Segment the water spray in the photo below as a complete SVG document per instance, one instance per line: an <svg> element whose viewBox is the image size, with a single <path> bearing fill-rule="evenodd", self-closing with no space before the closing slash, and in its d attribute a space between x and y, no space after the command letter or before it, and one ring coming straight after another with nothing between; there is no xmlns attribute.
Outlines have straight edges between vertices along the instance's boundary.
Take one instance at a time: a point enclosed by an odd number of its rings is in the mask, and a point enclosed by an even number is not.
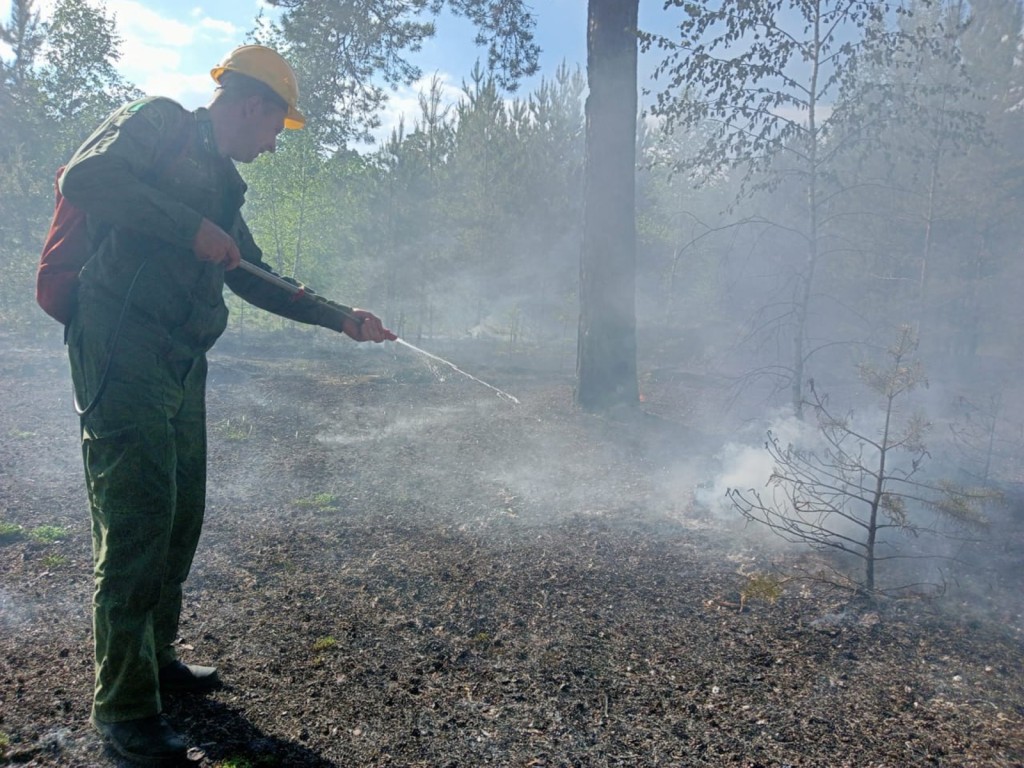
<svg viewBox="0 0 1024 768"><path fill-rule="evenodd" d="M490 389L500 397L515 404L520 404L519 400L512 395L468 373L449 361L422 349L396 336L394 341L401 345L430 359L445 365L457 373L474 381ZM244 259L239 262L239 268L289 292L294 295L305 293L305 288L288 281ZM343 315L359 326L363 319L341 309Z"/></svg>
<svg viewBox="0 0 1024 768"><path fill-rule="evenodd" d="M449 367L456 372L494 391L498 396L515 404L521 403L516 397L462 370L449 361L446 360L413 345L398 336L394 341L418 353L443 364Z"/></svg>

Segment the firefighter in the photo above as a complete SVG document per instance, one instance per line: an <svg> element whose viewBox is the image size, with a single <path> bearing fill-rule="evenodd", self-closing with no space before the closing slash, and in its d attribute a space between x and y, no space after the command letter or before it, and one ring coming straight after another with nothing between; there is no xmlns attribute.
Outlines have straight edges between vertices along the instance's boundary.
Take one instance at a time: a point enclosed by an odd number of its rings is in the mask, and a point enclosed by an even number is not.
<svg viewBox="0 0 1024 768"><path fill-rule="evenodd" d="M191 112L166 97L141 99L116 110L75 153L61 180L61 194L87 213L94 254L80 274L77 307L66 334L76 401L88 404L82 417L82 449L92 521L95 590L93 604L95 683L91 722L116 752L137 763L164 765L185 757L187 744L162 715L162 696L170 692L203 693L221 685L215 668L184 664L174 651L184 583L191 566L204 518L206 468L205 392L208 351L226 327L228 311L223 298L223 284L248 302L286 318L342 332L359 342L379 342L396 338L372 313L331 302L310 291L292 293L237 268L241 258L269 270L241 215L246 187L235 166L274 150L281 130L303 128L295 73L277 51L250 44L233 50L211 73L217 87L208 106Z"/></svg>

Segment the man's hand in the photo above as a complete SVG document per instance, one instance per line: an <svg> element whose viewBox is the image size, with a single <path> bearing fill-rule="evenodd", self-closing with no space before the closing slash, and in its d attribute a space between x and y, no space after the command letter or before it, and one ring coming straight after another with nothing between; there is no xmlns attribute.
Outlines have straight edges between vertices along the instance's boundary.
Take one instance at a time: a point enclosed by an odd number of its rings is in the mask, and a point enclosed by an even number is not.
<svg viewBox="0 0 1024 768"><path fill-rule="evenodd" d="M355 319L346 318L343 322L343 331L355 341L371 341L377 343L387 340L392 341L397 339L396 334L385 328L379 318L367 311L353 308L352 313Z"/></svg>
<svg viewBox="0 0 1024 768"><path fill-rule="evenodd" d="M192 246L198 259L216 264L221 264L227 271L236 268L241 260L241 256L237 245L229 235L212 221L204 218L196 235Z"/></svg>

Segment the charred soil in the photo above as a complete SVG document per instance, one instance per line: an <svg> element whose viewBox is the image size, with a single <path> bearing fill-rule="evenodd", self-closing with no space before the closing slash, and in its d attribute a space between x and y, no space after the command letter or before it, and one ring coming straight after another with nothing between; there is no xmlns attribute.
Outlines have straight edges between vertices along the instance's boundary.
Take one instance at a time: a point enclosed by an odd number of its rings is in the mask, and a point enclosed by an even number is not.
<svg viewBox="0 0 1024 768"><path fill-rule="evenodd" d="M710 450L692 415L714 408L716 384L683 374L645 379L645 413L599 418L572 409L572 354L540 364L531 354L485 356L469 346L447 345L436 351L521 399L517 406L401 348L362 349L319 332L283 342L225 340L212 354L209 393L210 481L207 525L187 591L180 642L183 660L218 665L226 687L206 698L168 698L165 712L194 746L193 763L211 768L298 766L748 766L935 766L993 768L1024 765L1024 676L1021 521L1008 511L984 546L985 566L951 579L944 597L860 605L821 585L783 581L771 600L747 590L754 575L778 572L802 557L694 505L694 492ZM0 383L0 765L119 766L87 722L91 692L91 563L89 525L66 365L59 339L2 335Z"/></svg>

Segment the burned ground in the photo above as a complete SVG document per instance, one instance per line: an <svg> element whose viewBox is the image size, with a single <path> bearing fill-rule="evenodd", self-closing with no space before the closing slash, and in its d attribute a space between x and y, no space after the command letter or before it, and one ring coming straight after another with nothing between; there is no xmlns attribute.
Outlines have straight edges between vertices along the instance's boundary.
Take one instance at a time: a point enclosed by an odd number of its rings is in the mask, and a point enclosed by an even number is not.
<svg viewBox="0 0 1024 768"><path fill-rule="evenodd" d="M951 579L944 597L859 605L816 584L785 583L777 600L737 600L756 573L771 573L799 554L782 554L756 533L694 507L693 490L709 457L693 413L716 407L717 387L686 375L644 378L647 416L596 418L571 409L572 356L535 366L530 357L485 357L465 346L437 350L521 399L518 407L404 349L362 349L318 333L282 343L224 341L212 355L209 407L211 451L209 516L188 591L180 642L184 660L218 664L228 686L207 699L168 699L167 714L189 737L197 764L225 768L281 766L968 766L992 768L1024 765L1024 666L1020 521L1009 513L995 522L984 565ZM89 531L66 367L59 341L3 335L0 483L0 762L40 766L117 766L87 723L91 687Z"/></svg>

